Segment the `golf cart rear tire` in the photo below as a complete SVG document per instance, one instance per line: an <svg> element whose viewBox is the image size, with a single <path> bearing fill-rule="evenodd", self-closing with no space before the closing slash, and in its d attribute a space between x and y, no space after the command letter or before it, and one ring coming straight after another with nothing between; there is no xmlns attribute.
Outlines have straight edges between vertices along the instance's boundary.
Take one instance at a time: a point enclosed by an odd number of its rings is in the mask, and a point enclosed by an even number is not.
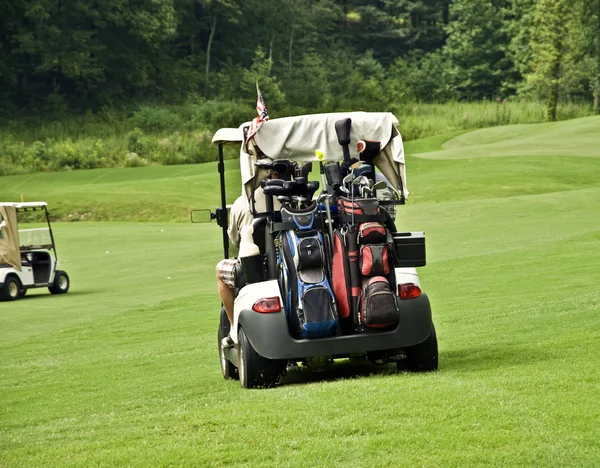
<svg viewBox="0 0 600 468"><path fill-rule="evenodd" d="M3 286L0 290L0 301L13 301L19 298L22 287L20 281L16 276L12 275L8 275L6 278Z"/></svg>
<svg viewBox="0 0 600 468"><path fill-rule="evenodd" d="M53 285L48 288L52 294L62 294L66 293L69 289L70 285L70 281L68 276L65 271L57 270L55 274Z"/></svg>
<svg viewBox="0 0 600 468"><path fill-rule="evenodd" d="M245 388L268 388L275 385L285 370L287 362L283 361L268 359L258 354L252 346L241 326L238 333L239 351L239 377L241 386Z"/></svg>
<svg viewBox="0 0 600 468"><path fill-rule="evenodd" d="M432 322L429 336L425 341L414 346L403 348L403 351L406 357L396 363L398 370L405 370L411 372L426 372L438 370L438 348L436 332Z"/></svg>
<svg viewBox="0 0 600 468"><path fill-rule="evenodd" d="M224 379L238 379L238 369L229 361L224 356L222 340L229 334L230 328L230 323L224 308L221 309L219 328L218 331L218 344L220 365Z"/></svg>

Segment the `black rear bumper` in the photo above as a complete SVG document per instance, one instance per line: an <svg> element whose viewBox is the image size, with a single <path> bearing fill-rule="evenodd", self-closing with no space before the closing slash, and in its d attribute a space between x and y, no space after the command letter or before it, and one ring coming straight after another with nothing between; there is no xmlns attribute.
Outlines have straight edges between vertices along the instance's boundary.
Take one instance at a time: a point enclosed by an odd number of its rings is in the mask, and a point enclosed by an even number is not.
<svg viewBox="0 0 600 468"><path fill-rule="evenodd" d="M427 295L423 293L418 298L399 301L400 315L398 326L391 330L373 332L316 339L295 339L290 335L286 318L284 312L267 314L262 314L246 309L241 311L239 318L239 324L244 330L253 348L262 356L272 359L300 359L312 356L342 356L374 351L397 349L415 345L426 340L430 333L432 320L430 304Z"/></svg>

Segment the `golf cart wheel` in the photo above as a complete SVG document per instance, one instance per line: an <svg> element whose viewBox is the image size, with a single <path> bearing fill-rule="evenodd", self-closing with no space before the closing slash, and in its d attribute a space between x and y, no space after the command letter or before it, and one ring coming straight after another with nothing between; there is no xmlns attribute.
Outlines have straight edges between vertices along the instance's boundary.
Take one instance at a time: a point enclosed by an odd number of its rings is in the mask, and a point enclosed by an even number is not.
<svg viewBox="0 0 600 468"><path fill-rule="evenodd" d="M25 288L21 288L19 292L19 297L24 297L26 295L27 291L27 289Z"/></svg>
<svg viewBox="0 0 600 468"><path fill-rule="evenodd" d="M403 351L406 357L400 361L396 361L397 369L404 370L411 372L424 372L433 371L438 369L438 349L436 331L432 322L429 337L424 341L414 346L404 348Z"/></svg>
<svg viewBox="0 0 600 468"><path fill-rule="evenodd" d="M221 309L219 328L218 331L218 341L219 357L222 374L225 379L238 379L238 369L229 361L225 357L222 341L229 333L230 329L230 323L224 308Z"/></svg>
<svg viewBox="0 0 600 468"><path fill-rule="evenodd" d="M70 285L70 281L68 276L66 272L60 270L56 270L53 285L48 288L52 294L62 294L66 293L69 289Z"/></svg>
<svg viewBox="0 0 600 468"><path fill-rule="evenodd" d="M21 283L17 277L13 275L10 275L6 277L3 287L0 290L0 301L13 301L19 298L19 294L22 287Z"/></svg>
<svg viewBox="0 0 600 468"><path fill-rule="evenodd" d="M271 387L275 385L280 377L285 371L287 361L283 361L268 359L260 355L254 350L243 329L241 326L238 333L239 349L239 377L241 386L245 388L252 388Z"/></svg>

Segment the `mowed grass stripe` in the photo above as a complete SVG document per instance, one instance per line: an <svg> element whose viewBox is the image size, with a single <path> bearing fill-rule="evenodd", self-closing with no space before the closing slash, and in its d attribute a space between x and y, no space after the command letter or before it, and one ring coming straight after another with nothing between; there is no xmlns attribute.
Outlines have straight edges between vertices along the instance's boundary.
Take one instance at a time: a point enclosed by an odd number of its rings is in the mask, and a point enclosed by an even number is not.
<svg viewBox="0 0 600 468"><path fill-rule="evenodd" d="M0 303L0 346L17 341L25 340L35 334L55 331L83 321L89 321L106 315L121 314L141 306L153 306L162 302L204 292L216 293L216 286L214 282L214 266L222 256L222 243L219 229L215 224L93 223L55 223L54 232L61 267L69 274L72 283L70 292L63 296L53 296L45 289L30 290L24 299L10 303Z"/></svg>
<svg viewBox="0 0 600 468"><path fill-rule="evenodd" d="M523 156L559 156L600 157L600 116L588 117L547 124L529 124L502 126L489 129L483 129L462 134L441 143L443 151L421 152L417 157L435 159L457 159L489 157Z"/></svg>
<svg viewBox="0 0 600 468"><path fill-rule="evenodd" d="M73 291L62 298L36 294L7 308L0 304L0 328L4 331L0 348L0 462L8 466L138 466L159 465L228 466L594 466L600 464L598 340L599 336L600 228L597 223L598 184L593 157L521 157L459 160L408 159L409 185L416 197L397 211L402 230L426 230L429 266L420 269L422 284L431 300L440 346L440 372L423 375L397 373L394 366L376 367L344 360L325 373L314 373L302 368L289 373L281 387L265 391L243 391L237 382L225 382L220 375L216 345L218 301L214 284L214 265L220 256L220 232L216 226L169 223L59 223L58 245L74 274ZM163 198L165 203L178 193L176 189ZM66 178L62 187L67 194L70 186ZM199 196L214 197L203 188ZM116 260L104 250L116 251Z"/></svg>
<svg viewBox="0 0 600 468"><path fill-rule="evenodd" d="M289 375L287 385L268 392L244 392L236 382L222 382L213 345L216 320L211 314L198 321L195 300L174 301L161 307L131 312L128 317L106 317L94 326L77 327L66 331L66 338L83 342L75 360L55 367L31 369L30 378L36 375L28 405L35 404L31 424L10 428L14 438L25 445L34 444L52 431L55 435L45 441L44 455L28 453L41 463L52 463L51 455L62 456L61 462L141 465L176 460L220 465L254 463L270 465L334 464L335 459L344 466L394 463L395 457L402 457L401 466L427 463L465 464L586 464L597 457L596 431L597 369L598 351L590 350L598 334L579 340L589 330L598 330L598 315L593 313L592 295L580 296L580 308L574 310L568 299L555 303L531 303L521 294L528 289L510 290L516 306L498 320L497 296L490 298L490 303L467 308L438 299L435 303L441 351L441 372L417 377L384 369L371 376L329 381L346 376L344 363L334 372L309 377ZM507 253L493 257L500 270L520 281L546 269L543 255L548 249L533 249L527 271ZM472 262L461 262L465 281L452 284L452 298L468 298L478 273ZM566 246L560 241L552 248L564 257L577 254L583 243L600 240L596 234ZM565 329L559 319L566 309L571 311L572 326ZM198 338L188 332L195 321L199 326ZM454 266L438 273L449 279ZM53 395L51 401L38 401L43 394ZM432 295L444 283L431 284ZM445 318L462 317L467 319L454 322ZM19 403L4 399L10 407ZM475 292L485 299L485 290ZM96 350L102 346L102 359ZM122 430L106 432L109 427Z"/></svg>

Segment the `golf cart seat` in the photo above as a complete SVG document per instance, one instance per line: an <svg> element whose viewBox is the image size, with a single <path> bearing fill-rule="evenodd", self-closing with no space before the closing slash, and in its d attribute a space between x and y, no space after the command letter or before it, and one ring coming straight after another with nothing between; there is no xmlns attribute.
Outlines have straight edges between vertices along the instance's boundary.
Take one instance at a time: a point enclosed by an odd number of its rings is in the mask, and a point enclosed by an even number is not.
<svg viewBox="0 0 600 468"><path fill-rule="evenodd" d="M267 220L266 216L253 219L253 241L259 248L260 254L264 257L267 251L267 245L266 247L267 237L266 232ZM234 268L234 273L235 293L236 297L240 289L244 287L246 282L241 265L239 261Z"/></svg>
<svg viewBox="0 0 600 468"><path fill-rule="evenodd" d="M25 252L21 252L21 263L23 267L26 267L31 266L31 263L28 257Z"/></svg>

